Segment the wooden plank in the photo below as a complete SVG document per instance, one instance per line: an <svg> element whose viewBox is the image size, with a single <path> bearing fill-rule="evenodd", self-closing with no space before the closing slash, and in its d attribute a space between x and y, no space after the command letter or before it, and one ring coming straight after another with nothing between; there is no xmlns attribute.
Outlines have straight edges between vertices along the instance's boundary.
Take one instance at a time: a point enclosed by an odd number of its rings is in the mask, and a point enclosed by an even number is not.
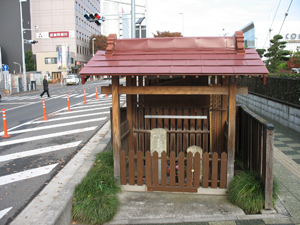
<svg viewBox="0 0 300 225"><path fill-rule="evenodd" d="M197 188L201 187L200 186L200 166L204 164L202 162L201 164L200 153L196 152L194 156L194 163L193 170L194 168L193 179L193 186Z"/></svg>
<svg viewBox="0 0 300 225"><path fill-rule="evenodd" d="M146 185L148 186L152 186L152 159L150 151L146 151L146 156L145 154L146 160Z"/></svg>
<svg viewBox="0 0 300 225"><path fill-rule="evenodd" d="M157 128L156 120L157 119L153 118L149 121L151 121L151 129ZM151 108L151 115L156 115L156 108Z"/></svg>
<svg viewBox="0 0 300 225"><path fill-rule="evenodd" d="M221 112L222 117L221 120L221 126L222 130L221 133L224 134L225 132L228 133L225 130L225 124L228 119L227 117L228 115L228 111L227 113L228 107L228 96L226 95L222 95L222 108L227 110ZM222 86L227 86L228 84L228 77L224 77L223 79L222 77ZM224 135L223 134L222 136L222 147L224 148L225 144L226 144L226 140ZM226 151L225 149L221 149L223 150L221 151Z"/></svg>
<svg viewBox="0 0 300 225"><path fill-rule="evenodd" d="M216 152L215 151L212 155L212 177L211 181L212 179L211 186L213 188L217 188L218 172L218 153Z"/></svg>
<svg viewBox="0 0 300 225"><path fill-rule="evenodd" d="M233 178L234 174L234 167L235 149L236 121L236 93L237 95L236 86L236 79L232 76L229 81L229 102L228 123L228 141L227 145L228 153L228 167L227 171L228 173L227 182L227 186Z"/></svg>
<svg viewBox="0 0 300 225"><path fill-rule="evenodd" d="M196 193L197 192L197 188L191 187L165 187L167 186L159 187L151 186L149 187L148 185L147 190L148 191L155 191L172 192L192 192Z"/></svg>
<svg viewBox="0 0 300 225"><path fill-rule="evenodd" d="M164 124L164 128L165 130L169 130L170 128L169 118L165 118L163 122ZM170 134L168 132L167 135L167 155L169 155L170 147L170 141L169 143L170 138ZM164 115L169 115L169 108L164 108Z"/></svg>
<svg viewBox="0 0 300 225"><path fill-rule="evenodd" d="M137 129L137 103L136 105L137 99L137 95L132 95L132 127L133 129ZM132 141L132 150L133 148L136 153L138 150L138 136L137 134L133 134ZM131 86L136 86L136 76L133 76L135 77L131 79Z"/></svg>
<svg viewBox="0 0 300 225"><path fill-rule="evenodd" d="M150 133L146 133L145 136L145 149L146 151L150 151ZM145 119L145 130L150 130L150 119ZM149 108L147 108L149 107L145 108L145 114L149 114Z"/></svg>
<svg viewBox="0 0 300 225"><path fill-rule="evenodd" d="M176 146L175 141L176 137L175 133L171 133L170 136L170 152L173 151L175 152L176 150ZM176 123L175 119L170 119L170 130L176 130ZM176 114L175 109L171 109L171 115L175 115Z"/></svg>
<svg viewBox="0 0 300 225"><path fill-rule="evenodd" d="M127 115L128 125L129 132L130 131L128 140L129 150L132 150L132 119L132 96L130 95L126 95L126 107L127 113L126 111ZM131 79L132 79L131 77L127 77L126 80L126 86L131 86L131 81L132 83Z"/></svg>
<svg viewBox="0 0 300 225"><path fill-rule="evenodd" d="M180 187L184 187L184 171L185 167L184 162L184 154L185 156L184 152L180 152L179 154L178 171L178 186Z"/></svg>
<svg viewBox="0 0 300 225"><path fill-rule="evenodd" d="M186 172L186 187L192 187L194 169L193 168L193 155L190 151L187 155Z"/></svg>
<svg viewBox="0 0 300 225"><path fill-rule="evenodd" d="M163 128L163 122L162 118L158 118L157 121L157 128ZM157 115L163 115L162 112L162 108L158 108L157 111Z"/></svg>
<svg viewBox="0 0 300 225"><path fill-rule="evenodd" d="M120 177L121 185L125 185L127 184L126 173L126 153L123 149L120 153Z"/></svg>
<svg viewBox="0 0 300 225"><path fill-rule="evenodd" d="M141 105L140 103L138 110L138 117L139 129L144 129L144 112L143 112L144 110L142 106ZM144 142L144 133L139 133L141 134L138 134L139 141L138 142L139 146L139 150L144 151L145 151Z"/></svg>
<svg viewBox="0 0 300 225"><path fill-rule="evenodd" d="M227 155L224 151L221 155L221 162L220 177L220 188L226 188L227 168Z"/></svg>
<svg viewBox="0 0 300 225"><path fill-rule="evenodd" d="M208 188L209 178L209 155L206 151L203 155L203 178L202 187L204 188Z"/></svg>
<svg viewBox="0 0 300 225"><path fill-rule="evenodd" d="M178 133L176 134L177 138L176 136L177 142L177 150L176 148L177 156L183 149L183 141L182 134ZM177 119L177 130L183 130L182 127L182 119ZM178 108L177 111L177 115L182 115L183 111L182 113L182 108Z"/></svg>
<svg viewBox="0 0 300 225"><path fill-rule="evenodd" d="M170 154L170 186L174 187L175 185L176 187L175 178L176 174L175 173L175 153L173 150Z"/></svg>
<svg viewBox="0 0 300 225"><path fill-rule="evenodd" d="M112 80L112 120L113 132L112 137L113 135L113 144L112 142L113 147L114 163L114 176L120 183L120 160L121 142L120 123L121 125L120 116L120 112L119 91L119 78L117 77L113 77Z"/></svg>
<svg viewBox="0 0 300 225"><path fill-rule="evenodd" d="M203 141L202 136L204 135L200 134L196 134L196 145L201 147L203 150L202 139ZM197 120L196 121L196 130L203 130L202 125L202 121L203 120L199 119ZM198 109L196 110L197 116L202 116L202 109Z"/></svg>
<svg viewBox="0 0 300 225"><path fill-rule="evenodd" d="M183 135L183 147L182 151L186 152L189 145L189 134L185 133ZM189 119L184 119L183 122L183 130L185 131L190 130L189 127ZM189 109L185 108L184 111L184 115L187 116L189 115Z"/></svg>
<svg viewBox="0 0 300 225"><path fill-rule="evenodd" d="M272 124L272 128L268 129L267 130L266 137L267 135L266 146L266 167L265 172L266 170L265 181L265 209L271 209L273 206L272 202L273 190L273 157L274 137L274 128Z"/></svg>
<svg viewBox="0 0 300 225"><path fill-rule="evenodd" d="M196 145L195 134L190 134L190 145L188 146L191 146ZM190 119L190 129L188 130L195 130L195 127L196 123L195 119ZM195 116L196 114L196 109L190 109L191 113L190 112L191 116Z"/></svg>
<svg viewBox="0 0 300 225"><path fill-rule="evenodd" d="M208 152L209 150L209 136L208 134L204 134L203 137L203 152ZM204 115L208 117L208 119L207 120L203 120L203 130L208 130L209 118L209 114L208 109L204 109Z"/></svg>
<svg viewBox="0 0 300 225"><path fill-rule="evenodd" d="M167 155L165 151L161 153L161 186L167 186Z"/></svg>
<svg viewBox="0 0 300 225"><path fill-rule="evenodd" d="M134 151L130 150L129 153L129 185L135 185L135 170L134 159L135 155Z"/></svg>
<svg viewBox="0 0 300 225"><path fill-rule="evenodd" d="M153 176L152 174L153 180L153 186L157 186L159 185L158 172L159 171L158 168L158 155L157 151L154 151L152 158L153 162Z"/></svg>
<svg viewBox="0 0 300 225"><path fill-rule="evenodd" d="M120 90L120 94L125 94L134 95L138 94L149 95L228 95L228 86L179 86L181 87L175 86L144 86L138 87L132 86L128 87L124 86L120 86L119 88ZM237 94L248 94L248 87L238 87L237 90ZM111 87L103 86L101 89L101 93L104 94L111 94Z"/></svg>
<svg viewBox="0 0 300 225"><path fill-rule="evenodd" d="M138 151L137 154L137 185L141 186L142 184L143 186L143 170L144 164L143 155L143 151Z"/></svg>

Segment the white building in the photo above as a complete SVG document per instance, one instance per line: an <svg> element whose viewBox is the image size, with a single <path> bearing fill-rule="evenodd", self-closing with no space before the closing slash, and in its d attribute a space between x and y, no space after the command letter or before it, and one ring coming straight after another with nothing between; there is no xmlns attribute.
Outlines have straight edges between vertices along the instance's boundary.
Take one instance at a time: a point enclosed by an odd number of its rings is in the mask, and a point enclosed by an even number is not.
<svg viewBox="0 0 300 225"><path fill-rule="evenodd" d="M274 21L271 28L271 22L252 21L252 22L248 24L240 30L244 32L244 45L249 48L264 49L268 49L270 46L270 40L277 34L283 35L283 40L287 42L285 50L295 51L300 45L300 21L285 21L282 27L282 21Z"/></svg>
<svg viewBox="0 0 300 225"><path fill-rule="evenodd" d="M90 22L85 19L84 14L94 14L100 12L100 0L66 0L62 1L50 0L46 1L36 0L30 0L31 23L32 29L37 25L39 30L32 30L32 38L39 42L31 47L34 55L35 53L37 60L37 71L41 71L43 74L47 72L55 79L65 77L68 72L71 72L74 67L76 62L79 67L87 63L92 56L89 50L89 42L92 34L100 34L101 32L100 26L96 25L94 22Z"/></svg>

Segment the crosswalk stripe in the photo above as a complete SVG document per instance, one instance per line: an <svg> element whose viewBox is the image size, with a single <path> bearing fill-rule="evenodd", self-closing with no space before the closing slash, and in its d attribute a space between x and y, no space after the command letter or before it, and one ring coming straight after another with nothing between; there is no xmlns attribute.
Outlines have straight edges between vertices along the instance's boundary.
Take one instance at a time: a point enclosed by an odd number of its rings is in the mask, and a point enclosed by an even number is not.
<svg viewBox="0 0 300 225"><path fill-rule="evenodd" d="M85 95L83 94L73 97L76 98L83 97Z"/></svg>
<svg viewBox="0 0 300 225"><path fill-rule="evenodd" d="M58 113L58 115L70 114L77 113L85 112L90 111L99 110L104 109L111 108L111 106L106 106L108 107L102 107L89 109L74 111L70 111Z"/></svg>
<svg viewBox="0 0 300 225"><path fill-rule="evenodd" d="M0 186L19 181L47 174L53 170L58 164L58 163L54 164L53 164L28 170L12 174L3 176L0 177Z"/></svg>
<svg viewBox="0 0 300 225"><path fill-rule="evenodd" d="M62 150L68 148L72 148L77 146L82 142L80 141L76 141L78 142L73 142L65 144L52 146L48 147L42 148L26 151L10 154L2 156L0 156L0 162L2 162L17 159L31 156L39 154L42 154L55 151Z"/></svg>
<svg viewBox="0 0 300 225"><path fill-rule="evenodd" d="M87 97L91 97L95 96L95 93L91 94L86 96Z"/></svg>
<svg viewBox="0 0 300 225"><path fill-rule="evenodd" d="M94 107L103 106L112 105L112 103L104 103L100 102L97 104L96 103L92 104L86 105L81 106L83 105L79 106L79 105L71 107L71 109L77 109L86 108L90 108ZM100 103L101 103L103 104L98 104Z"/></svg>
<svg viewBox="0 0 300 225"><path fill-rule="evenodd" d="M41 127L32 128L20 130L12 131L9 132L10 136L12 134L24 133L31 132L35 131L48 129L60 127L64 127L74 125L85 123L94 122L104 120L107 118L105 117L101 118L97 118L88 120L83 120L66 123L63 123L52 125ZM1 131L0 136L3 136L4 134L4 132L2 132Z"/></svg>
<svg viewBox="0 0 300 225"><path fill-rule="evenodd" d="M11 208L7 208L0 211L0 219L13 208L14 207L9 207Z"/></svg>
<svg viewBox="0 0 300 225"><path fill-rule="evenodd" d="M94 113L81 115L71 116L60 118L54 118L50 120L46 121L33 121L25 124L31 124L46 123L44 122L48 123L53 121L66 120L77 118L92 116L102 115L103 114L107 114L111 112L108 111L103 111L105 112Z"/></svg>
<svg viewBox="0 0 300 225"><path fill-rule="evenodd" d="M36 140L40 140L48 138L64 136L64 135L68 135L77 133L89 131L93 130L97 128L97 126L92 126L94 127L90 127L78 129L61 132L54 133L43 135L36 136L27 138L18 139L9 141L1 142L0 141L0 146L5 146L20 143L32 141Z"/></svg>

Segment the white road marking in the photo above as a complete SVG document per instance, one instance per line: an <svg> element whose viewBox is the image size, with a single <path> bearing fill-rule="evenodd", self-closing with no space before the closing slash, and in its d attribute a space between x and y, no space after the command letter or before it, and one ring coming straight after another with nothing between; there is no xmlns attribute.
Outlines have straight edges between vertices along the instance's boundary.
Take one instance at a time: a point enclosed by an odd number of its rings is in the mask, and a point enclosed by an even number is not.
<svg viewBox="0 0 300 225"><path fill-rule="evenodd" d="M61 132L60 132L49 134L37 136L26 138L19 139L8 141L0 142L0 146L5 146L20 143L32 141L45 139L48 138L57 137L61 137L67 135L83 132L89 131L93 130L97 128L97 126L92 126L94 127L90 127L78 129Z"/></svg>
<svg viewBox="0 0 300 225"><path fill-rule="evenodd" d="M95 108L82 110L74 111L70 111L58 113L58 115L70 114L77 113L85 112L90 111L99 110L104 109L111 108L111 106L109 106L105 107Z"/></svg>
<svg viewBox="0 0 300 225"><path fill-rule="evenodd" d="M22 130L10 131L9 134L13 134L24 133L35 131L41 130L54 128L61 127L69 126L74 125L85 123L94 122L104 120L107 118L105 117L101 118L97 118L88 120L75 121L75 122L64 123L52 125L41 127L31 128ZM0 132L0 136L3 136L4 134L4 132Z"/></svg>
<svg viewBox="0 0 300 225"><path fill-rule="evenodd" d="M37 168L24 171L8 175L2 176L0 178L0 186L19 181L35 177L47 174L59 164L57 163L55 164L49 165Z"/></svg>
<svg viewBox="0 0 300 225"><path fill-rule="evenodd" d="M82 95L75 96L74 98L78 98L84 96L84 94L80 94Z"/></svg>
<svg viewBox="0 0 300 225"><path fill-rule="evenodd" d="M94 107L103 106L112 105L112 103L105 103L99 102L98 104L96 103L87 105L79 106L78 105L73 107L70 108L72 109L77 109L86 108L90 108Z"/></svg>
<svg viewBox="0 0 300 225"><path fill-rule="evenodd" d="M26 123L27 124L33 124L44 123L48 123L53 121L66 120L77 118L92 116L100 115L104 114L108 114L110 113L109 111L105 111L105 112L94 113L81 115L71 116L59 118L54 118L50 120L46 121L34 121Z"/></svg>
<svg viewBox="0 0 300 225"><path fill-rule="evenodd" d="M9 207L11 208L7 208L0 211L0 219L13 208L14 207Z"/></svg>
<svg viewBox="0 0 300 225"><path fill-rule="evenodd" d="M72 148L78 146L81 142L82 141L78 141L76 142L72 142L65 144L53 146L42 148L26 151L10 154L2 156L0 156L0 162L12 160L22 158L39 154L42 154L54 151L56 151L68 148Z"/></svg>

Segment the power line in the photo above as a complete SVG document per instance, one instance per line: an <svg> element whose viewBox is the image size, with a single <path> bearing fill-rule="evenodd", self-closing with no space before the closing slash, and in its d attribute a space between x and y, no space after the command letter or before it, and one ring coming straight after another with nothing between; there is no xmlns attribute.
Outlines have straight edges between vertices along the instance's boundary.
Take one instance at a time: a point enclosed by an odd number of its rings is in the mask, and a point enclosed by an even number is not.
<svg viewBox="0 0 300 225"><path fill-rule="evenodd" d="M269 31L269 39L271 39L270 34L272 30L272 26L276 16L278 10L281 2L281 0L280 0L277 7L276 11L274 15L273 20L270 26ZM264 45L263 49L264 47L265 49L265 45L268 38L268 35L267 35Z"/></svg>
<svg viewBox="0 0 300 225"><path fill-rule="evenodd" d="M278 34L280 34L281 30L286 18L288 15L289 10L291 5L293 1L294 0L291 0L290 4L286 13L285 12L285 16L280 29Z"/></svg>

